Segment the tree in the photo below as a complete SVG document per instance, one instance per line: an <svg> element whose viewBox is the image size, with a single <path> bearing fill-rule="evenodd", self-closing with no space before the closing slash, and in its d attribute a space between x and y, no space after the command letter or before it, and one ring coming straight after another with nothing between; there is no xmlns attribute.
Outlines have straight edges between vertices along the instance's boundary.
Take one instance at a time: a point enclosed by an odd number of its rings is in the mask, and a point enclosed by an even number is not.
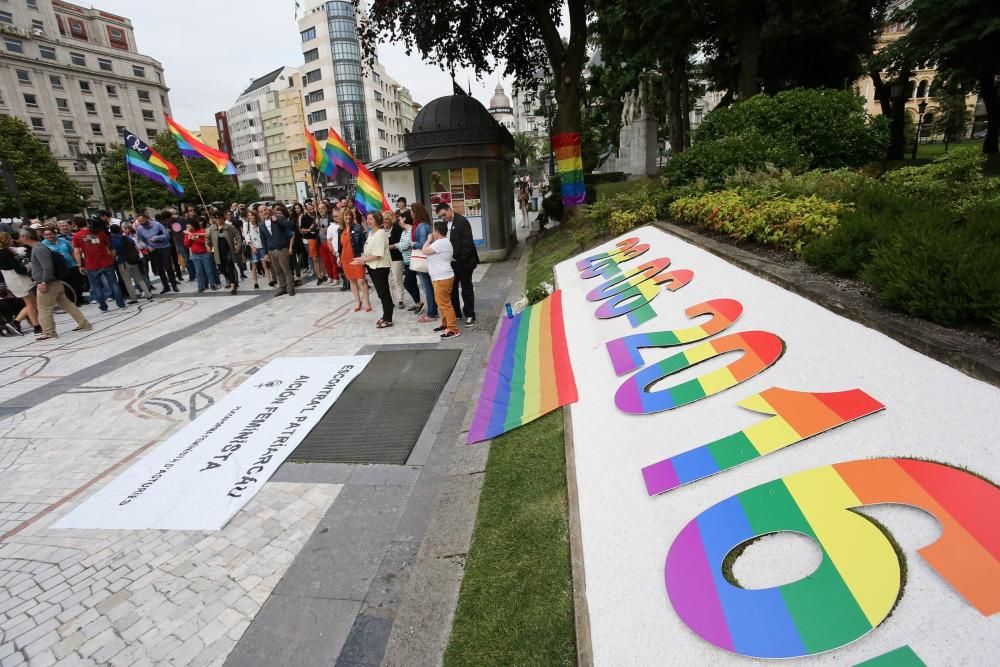
<svg viewBox="0 0 1000 667"><path fill-rule="evenodd" d="M950 76L972 81L984 104L987 114L987 131L983 144L983 152L990 154L998 152L998 139L1000 135L1000 93L996 80L1000 73L1000 14L995 0L914 0L895 14L894 20L907 23L912 29L885 49L887 59L896 64L903 63L935 62L940 71L948 72Z"/></svg>
<svg viewBox="0 0 1000 667"><path fill-rule="evenodd" d="M7 116L0 116L0 161L12 170L22 203L27 214L32 217L47 217L71 212L76 213L84 208L84 201L81 190L59 165L46 144L36 138L25 123L18 119ZM14 197L4 189L0 189L0 215L13 216L21 214Z"/></svg>
<svg viewBox="0 0 1000 667"><path fill-rule="evenodd" d="M240 187L236 199L237 201L248 206L260 200L260 195L256 186L251 183L243 183Z"/></svg>
<svg viewBox="0 0 1000 667"><path fill-rule="evenodd" d="M943 137L946 152L949 142L960 139L966 132L972 120L972 110L968 108L965 92L958 88L951 86L941 86L936 91L932 91L932 95L938 107L932 123L933 131Z"/></svg>
<svg viewBox="0 0 1000 667"><path fill-rule="evenodd" d="M527 167L529 162L533 163L538 160L538 144L537 139L533 134L526 132L518 132L513 135L514 145L514 157L519 162L521 167Z"/></svg>
<svg viewBox="0 0 1000 667"><path fill-rule="evenodd" d="M572 134L581 130L580 80L586 58L587 28L587 0L567 0L569 37L565 44L559 32L564 4L561 0L519 0L500 4L486 0L472 0L458 4L452 0L385 0L372 4L367 20L358 28L367 57L374 58L376 46L384 40L401 40L409 54L414 48L426 59L443 67L470 66L478 73L492 72L494 62L502 58L507 63L503 74L514 77L517 88L534 89L543 72L551 72L557 105L553 125L553 139L569 142L569 149L579 149L579 138L572 142Z"/></svg>
<svg viewBox="0 0 1000 667"><path fill-rule="evenodd" d="M162 208L170 206L179 206L183 203L201 204L198 189L206 204L216 201L230 202L237 200L238 190L231 176L221 174L210 161L202 159L183 159L174 139L167 130L154 136L151 146L169 162L177 167L179 174L177 179L185 188L184 196L180 201L164 186L134 173L130 174L125 168L124 148L123 144L113 144L108 150L102 166L109 203L116 208L132 211L132 196L137 208ZM129 191L129 181L131 177L131 197Z"/></svg>

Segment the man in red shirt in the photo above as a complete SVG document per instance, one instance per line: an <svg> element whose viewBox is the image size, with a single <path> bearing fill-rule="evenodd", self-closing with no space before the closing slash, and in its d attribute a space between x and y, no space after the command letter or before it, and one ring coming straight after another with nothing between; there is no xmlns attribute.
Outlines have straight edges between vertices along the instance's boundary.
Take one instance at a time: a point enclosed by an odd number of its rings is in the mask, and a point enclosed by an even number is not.
<svg viewBox="0 0 1000 667"><path fill-rule="evenodd" d="M80 272L87 274L90 285L91 296L98 301L101 312L108 310L107 300L112 297L120 308L125 308L126 304L115 271L115 252L111 247L110 238L99 221L91 220L87 226L73 235L72 242L74 253Z"/></svg>

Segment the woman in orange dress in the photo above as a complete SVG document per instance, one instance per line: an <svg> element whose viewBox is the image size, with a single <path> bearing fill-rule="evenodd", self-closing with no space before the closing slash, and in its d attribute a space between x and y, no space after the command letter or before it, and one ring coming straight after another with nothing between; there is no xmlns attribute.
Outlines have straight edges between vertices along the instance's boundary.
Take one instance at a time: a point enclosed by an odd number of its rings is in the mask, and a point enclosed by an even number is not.
<svg viewBox="0 0 1000 667"><path fill-rule="evenodd" d="M351 263L356 256L360 256L366 237L366 233L363 226L356 221L353 207L349 206L340 210L341 220L340 259L342 269L351 289L356 303L355 312L360 311L362 304L361 295L363 295L366 312L370 312L371 308L368 285L365 276L363 265L356 266Z"/></svg>

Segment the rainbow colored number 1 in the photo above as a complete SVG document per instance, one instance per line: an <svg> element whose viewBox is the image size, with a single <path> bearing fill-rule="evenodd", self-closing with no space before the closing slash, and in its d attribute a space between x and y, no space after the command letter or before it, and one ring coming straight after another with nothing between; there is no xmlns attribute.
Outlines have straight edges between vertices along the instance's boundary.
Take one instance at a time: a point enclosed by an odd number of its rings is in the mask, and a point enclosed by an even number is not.
<svg viewBox="0 0 1000 667"><path fill-rule="evenodd" d="M684 527L671 546L665 564L665 585L672 606L689 628L708 642L735 653L762 658L791 658L832 650L863 636L885 619L900 593L900 564L891 543L876 525L852 508L884 503L913 505L933 515L943 527L940 539L918 552L951 586L986 617L1000 612L1000 489L979 477L944 464L908 459L876 459L847 462L808 470L743 491L706 510ZM819 568L806 578L774 588L747 590L728 583L721 571L723 561L734 548L758 536L785 531L799 532L815 539L824 554Z"/></svg>

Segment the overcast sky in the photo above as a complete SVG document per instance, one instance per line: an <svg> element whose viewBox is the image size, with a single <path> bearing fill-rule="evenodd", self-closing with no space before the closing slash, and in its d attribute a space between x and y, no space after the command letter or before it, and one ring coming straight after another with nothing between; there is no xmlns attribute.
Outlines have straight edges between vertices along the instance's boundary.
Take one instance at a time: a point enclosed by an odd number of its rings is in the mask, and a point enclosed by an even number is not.
<svg viewBox="0 0 1000 667"><path fill-rule="evenodd" d="M251 80L284 65L297 67L303 64L298 24L294 18L294 0L172 0L168 1L91 0L97 8L128 17L132 21L139 51L163 63L174 118L188 128L214 124L215 111L228 109ZM390 75L410 89L413 99L423 104L451 92L450 76L437 68L422 62L418 56L406 56L401 46L380 47L380 57ZM480 83L472 76L472 94L486 105L492 96L499 74L485 76ZM455 71L457 80L466 88L467 73ZM299 0L303 7L318 5L318 0ZM510 95L510 81L504 81L505 88Z"/></svg>

